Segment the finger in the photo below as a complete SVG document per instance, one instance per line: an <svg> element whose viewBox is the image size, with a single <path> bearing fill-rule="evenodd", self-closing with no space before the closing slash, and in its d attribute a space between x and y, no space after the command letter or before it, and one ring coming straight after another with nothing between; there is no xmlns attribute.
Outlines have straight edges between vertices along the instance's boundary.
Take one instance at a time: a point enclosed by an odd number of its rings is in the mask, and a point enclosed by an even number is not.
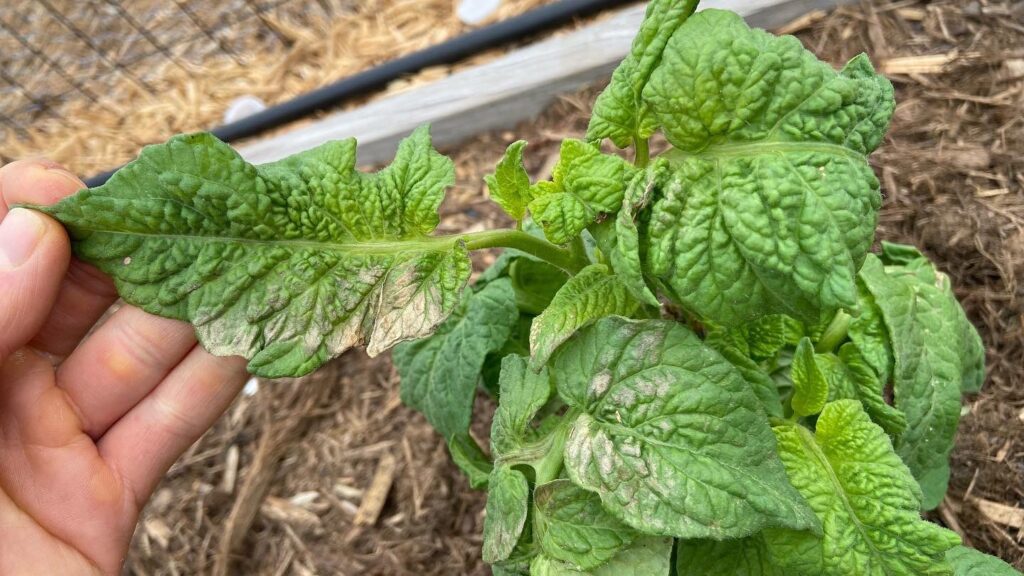
<svg viewBox="0 0 1024 576"><path fill-rule="evenodd" d="M21 349L0 366L0 436L0 486L16 507L34 520L52 536L78 550L99 550L97 543L127 539L134 526L132 516L125 511L134 510L135 501L127 499L119 477L102 459L93 441L81 431L75 411L64 392L55 386L53 369L48 360L29 349ZM113 552L89 559L114 573L121 556ZM0 533L4 532L3 519L0 513Z"/></svg>
<svg viewBox="0 0 1024 576"><path fill-rule="evenodd" d="M32 347L59 357L67 356L116 298L116 291L111 280L91 266L77 260L72 260L66 277L62 279L57 297L49 316L31 342ZM9 207L19 203L49 205L85 187L81 180L52 162L40 161L18 161L0 168L0 217L8 211Z"/></svg>
<svg viewBox="0 0 1024 576"><path fill-rule="evenodd" d="M69 263L70 251L67 237L60 225L39 213L23 208L9 211L0 222L0 304L0 362L29 342L42 326L55 302L61 282Z"/></svg>
<svg viewBox="0 0 1024 576"><path fill-rule="evenodd" d="M247 379L245 360L239 357L216 357L197 346L189 354L154 391L113 426L99 442L100 454L119 474L126 487L130 489L141 506L176 459L208 430L228 407Z"/></svg>
<svg viewBox="0 0 1024 576"><path fill-rule="evenodd" d="M57 383L69 396L78 409L85 432L95 439L101 437L107 429L150 393L190 351L196 342L193 328L186 323L151 315L133 306L124 306L118 310L77 348L58 368Z"/></svg>
<svg viewBox="0 0 1024 576"><path fill-rule="evenodd" d="M45 205L51 205L63 198L85 187L81 180L55 163L47 160L38 159L15 161L0 168L0 195L4 199L0 206L0 218L3 218L13 205L23 203Z"/></svg>

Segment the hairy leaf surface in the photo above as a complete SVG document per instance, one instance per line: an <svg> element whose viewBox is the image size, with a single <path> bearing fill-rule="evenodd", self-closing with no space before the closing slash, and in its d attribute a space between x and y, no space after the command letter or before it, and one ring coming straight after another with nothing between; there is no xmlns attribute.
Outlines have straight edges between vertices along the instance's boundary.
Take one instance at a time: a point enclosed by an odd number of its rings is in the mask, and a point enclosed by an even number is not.
<svg viewBox="0 0 1024 576"><path fill-rule="evenodd" d="M553 559L568 563L579 569L590 570L605 563L636 538L638 534L604 509L597 494L583 490L567 480L556 480L537 487L534 493L535 510L534 523L534 535L544 554Z"/></svg>
<svg viewBox="0 0 1024 576"><path fill-rule="evenodd" d="M671 568L672 538L645 537L638 540L631 545L623 549L608 562L591 570L584 570L576 567L569 563L559 561L544 554L538 555L531 564L531 576L668 576Z"/></svg>
<svg viewBox="0 0 1024 576"><path fill-rule="evenodd" d="M880 310L874 298L864 285L863 281L859 280L858 285L859 315L853 318L848 329L848 336L861 352L865 360L873 369L883 383L888 383L892 375L894 359L887 329Z"/></svg>
<svg viewBox="0 0 1024 576"><path fill-rule="evenodd" d="M522 221L525 217L527 206L532 199L530 178L523 164L523 151L526 145L526 141L520 140L510 144L496 168L495 173L484 177L492 200L499 204L505 212L517 221Z"/></svg>
<svg viewBox="0 0 1024 576"><path fill-rule="evenodd" d="M885 266L873 255L868 257L860 273L861 278L875 299L886 325L894 356L893 388L895 406L906 415L907 428L897 441L896 449L921 485L926 510L936 507L944 497L949 477L949 459L960 415L960 398L965 374L975 373L964 364L972 362L969 350L980 345L975 331L967 322L945 275L937 272L929 265Z"/></svg>
<svg viewBox="0 0 1024 576"><path fill-rule="evenodd" d="M482 559L489 564L508 559L515 547L526 523L528 512L529 488L527 479L523 473L508 466L499 466L494 468L489 481L483 536Z"/></svg>
<svg viewBox="0 0 1024 576"><path fill-rule="evenodd" d="M883 395L884 386L854 343L850 342L843 345L837 354L818 354L814 358L828 382L829 400L851 399L859 400L873 421L879 425L888 433L894 436L900 434L906 429L907 423L904 414L886 402Z"/></svg>
<svg viewBox="0 0 1024 576"><path fill-rule="evenodd" d="M743 537L770 525L816 530L819 525L806 504L786 480L763 409L750 387L731 364L680 323L664 321L633 321L610 316L581 331L555 354L550 369L561 398L583 412L574 423L565 447L565 465L570 478L581 487L598 493L607 509L636 529L649 533L682 537Z"/></svg>
<svg viewBox="0 0 1024 576"><path fill-rule="evenodd" d="M251 372L268 377L305 375L350 347L366 342L368 354L376 355L397 343L430 334L455 308L471 270L466 251L457 240L427 237L438 223L437 208L454 177L452 162L432 149L427 128L421 128L400 144L394 163L374 175L355 171L356 145L353 139L332 142L268 165L248 165L235 151L209 134L178 135L164 144L146 147L137 159L118 171L105 185L79 192L44 210L68 226L76 254L112 276L123 299L151 313L192 323L203 346L213 354L245 356Z"/></svg>
<svg viewBox="0 0 1024 576"><path fill-rule="evenodd" d="M401 399L405 404L422 412L436 429L449 440L469 429L476 388L486 356L504 345L519 317L510 280L500 279L487 284L478 292L468 292L463 301L431 337L397 346L393 352L393 358L401 379Z"/></svg>
<svg viewBox="0 0 1024 576"><path fill-rule="evenodd" d="M562 142L559 160L553 171L553 179L536 184L532 192L535 198L528 206L535 221L543 228L545 236L554 243L563 244L573 240L589 225L595 222L601 214L613 214L621 208L625 189L637 170L619 156L602 154L598 148L583 141L569 139Z"/></svg>
<svg viewBox="0 0 1024 576"><path fill-rule="evenodd" d="M722 331L713 331L705 338L705 343L717 351L739 371L761 403L763 409L768 416L783 417L784 413L777 384L759 365L736 347L732 339L727 337Z"/></svg>
<svg viewBox="0 0 1024 576"><path fill-rule="evenodd" d="M523 444L532 440L529 426L536 413L545 405L553 392L547 370L536 373L528 369L526 358L513 355L503 358L500 380L500 401L492 422L491 437L493 451L499 459L510 453Z"/></svg>
<svg viewBox="0 0 1024 576"><path fill-rule="evenodd" d="M637 173L629 183L625 192L622 206L614 220L591 228L600 247L607 256L612 270L616 273L638 302L657 307L660 303L646 281L643 270L643 251L645 247L641 240L641 233L638 227L638 220L645 217L647 208L656 193L656 188L664 184L670 176L668 163L662 159L657 159L643 171Z"/></svg>
<svg viewBox="0 0 1024 576"><path fill-rule="evenodd" d="M782 313L813 324L836 310L856 305L855 273L871 245L880 202L879 185L865 158L882 139L894 106L891 83L876 74L865 56L852 59L840 73L818 60L793 37L778 37L750 28L736 14L708 9L689 18L674 34L642 94L675 150L666 155L674 162L680 186L671 188L652 206L647 266L677 302L719 325L736 326L763 314Z"/></svg>
<svg viewBox="0 0 1024 576"><path fill-rule="evenodd" d="M847 576L853 574L868 576L952 574L944 558L946 551L960 543L957 535L925 520L920 517L920 490L907 468L896 454L889 439L881 428L871 422L857 401L842 400L827 404L817 421L815 433L799 425L785 424L774 427L781 457L791 481L806 498L820 519L824 530L823 536L789 530L769 529L764 532L773 560L783 566L787 574L811 574L825 576Z"/></svg>
<svg viewBox="0 0 1024 576"><path fill-rule="evenodd" d="M1020 576L1021 573L999 558L987 555L971 548L963 546L957 546L947 551L946 558L952 566L954 576Z"/></svg>
<svg viewBox="0 0 1024 576"><path fill-rule="evenodd" d="M547 309L534 319L531 329L531 366L535 371L543 367L557 348L581 328L600 318L613 315L630 316L640 307L620 277L614 274L604 264L591 264L570 279L558 292Z"/></svg>
<svg viewBox="0 0 1024 576"><path fill-rule="evenodd" d="M794 390L791 402L794 413L800 416L808 416L816 414L821 411L829 397L829 384L815 359L814 347L809 338L805 337L800 340L792 361L791 374Z"/></svg>
<svg viewBox="0 0 1024 576"><path fill-rule="evenodd" d="M630 53L619 65L614 72L610 84L599 96L595 102L587 132L587 139L595 142L609 137L619 148L627 147L635 138L645 140L653 134L657 127L641 97L644 88L652 73L662 60L662 53L673 34L694 10L697 4L697 0L654 0L648 4L644 20L638 33L633 42Z"/></svg>

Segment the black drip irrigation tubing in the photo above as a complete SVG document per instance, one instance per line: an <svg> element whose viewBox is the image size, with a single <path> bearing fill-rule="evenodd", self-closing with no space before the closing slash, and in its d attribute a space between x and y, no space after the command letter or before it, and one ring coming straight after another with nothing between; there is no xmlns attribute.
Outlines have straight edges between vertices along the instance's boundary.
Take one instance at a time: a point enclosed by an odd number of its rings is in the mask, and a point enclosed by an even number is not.
<svg viewBox="0 0 1024 576"><path fill-rule="evenodd" d="M469 32L444 42L382 64L294 98L237 121L214 128L211 132L222 141L230 142L256 135L305 117L315 112L329 109L348 99L382 88L394 80L429 67L453 63L492 48L498 47L544 30L556 27L574 19L587 16L610 8L632 3L637 0L562 0ZM92 187L104 184L116 170L111 170L93 176L86 180L87 186Z"/></svg>

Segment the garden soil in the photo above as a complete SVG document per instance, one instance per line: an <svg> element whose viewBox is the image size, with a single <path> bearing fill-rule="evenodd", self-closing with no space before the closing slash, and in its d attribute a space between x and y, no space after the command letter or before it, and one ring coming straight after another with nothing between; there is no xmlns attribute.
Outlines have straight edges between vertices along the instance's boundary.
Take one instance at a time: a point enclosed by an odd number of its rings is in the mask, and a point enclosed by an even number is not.
<svg viewBox="0 0 1024 576"><path fill-rule="evenodd" d="M949 495L932 519L960 533L966 543L1024 567L1024 344L1024 20L1024 2L868 2L828 13L814 13L785 28L835 66L864 50L896 85L898 105L888 138L872 159L885 195L878 238L917 244L945 271L987 346L988 376L982 393L965 399ZM144 513L126 565L129 574L321 574L414 576L489 575L479 559L484 496L472 490L450 462L443 441L418 414L400 404L396 375L387 356L373 359L352 351L308 379L261 382L237 401L222 420L176 464ZM442 208L442 231L476 230L508 224L487 198L482 179L514 138L511 132L484 135L450 152L457 162L457 184ZM560 139L582 135L597 87L562 99L536 121L518 128L514 137L528 139L527 165L535 177L546 177L554 164ZM489 422L479 421L475 433L484 439ZM485 266L494 254L478 255L477 267ZM492 408L484 397L477 399L483 414Z"/></svg>

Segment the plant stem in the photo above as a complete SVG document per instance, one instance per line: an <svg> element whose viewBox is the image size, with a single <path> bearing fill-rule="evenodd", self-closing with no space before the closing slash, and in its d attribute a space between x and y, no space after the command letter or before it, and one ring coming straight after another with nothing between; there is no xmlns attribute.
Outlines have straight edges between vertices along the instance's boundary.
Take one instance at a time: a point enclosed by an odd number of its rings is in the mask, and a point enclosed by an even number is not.
<svg viewBox="0 0 1024 576"><path fill-rule="evenodd" d="M535 256L572 274L577 273L585 264L578 261L572 252L561 248L545 240L522 231L509 229L500 229L472 233L456 236L464 241L468 250L475 250L493 248L512 248Z"/></svg>
<svg viewBox="0 0 1024 576"><path fill-rule="evenodd" d="M817 343L814 350L819 353L824 353L831 352L846 338L848 329L853 317L841 310L837 312Z"/></svg>
<svg viewBox="0 0 1024 576"><path fill-rule="evenodd" d="M569 247L570 253L574 260L575 264L584 267L591 263L586 251L586 248L582 236L578 236L570 243Z"/></svg>
<svg viewBox="0 0 1024 576"><path fill-rule="evenodd" d="M647 166L650 160L649 145L648 140L640 138L634 138L634 148L635 152L633 164L637 167L642 168Z"/></svg>

